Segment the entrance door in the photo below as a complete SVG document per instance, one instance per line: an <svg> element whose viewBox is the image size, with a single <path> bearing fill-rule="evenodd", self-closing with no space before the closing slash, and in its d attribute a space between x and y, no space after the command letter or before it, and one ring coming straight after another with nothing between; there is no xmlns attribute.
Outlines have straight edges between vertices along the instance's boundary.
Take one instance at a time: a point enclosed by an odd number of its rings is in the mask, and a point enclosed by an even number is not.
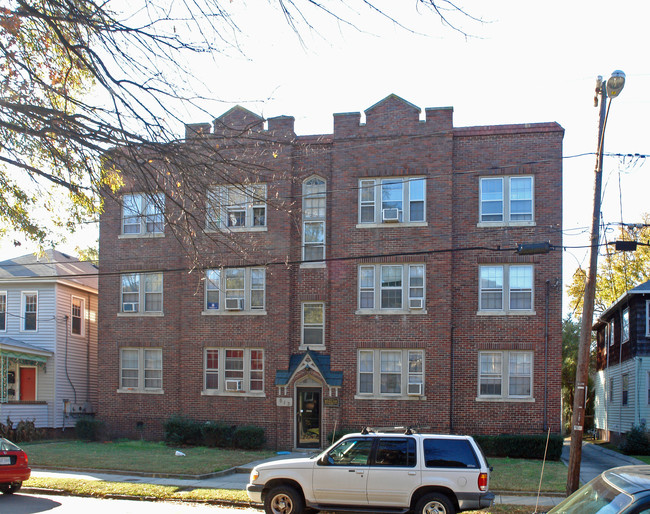
<svg viewBox="0 0 650 514"><path fill-rule="evenodd" d="M36 401L36 368L26 367L20 367L20 401Z"/></svg>
<svg viewBox="0 0 650 514"><path fill-rule="evenodd" d="M320 431L321 422L320 415L321 390L316 388L297 388L297 411L296 415L297 423L297 448L316 448L320 447L321 436Z"/></svg>

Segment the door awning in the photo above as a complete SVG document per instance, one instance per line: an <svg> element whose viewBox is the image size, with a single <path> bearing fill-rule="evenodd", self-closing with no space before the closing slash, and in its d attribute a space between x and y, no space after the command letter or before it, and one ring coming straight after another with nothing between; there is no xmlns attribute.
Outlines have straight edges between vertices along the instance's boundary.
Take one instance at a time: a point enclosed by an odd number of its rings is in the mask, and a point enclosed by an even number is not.
<svg viewBox="0 0 650 514"><path fill-rule="evenodd" d="M53 352L31 344L8 337L0 337L0 357L5 357L45 363L49 357L53 356Z"/></svg>

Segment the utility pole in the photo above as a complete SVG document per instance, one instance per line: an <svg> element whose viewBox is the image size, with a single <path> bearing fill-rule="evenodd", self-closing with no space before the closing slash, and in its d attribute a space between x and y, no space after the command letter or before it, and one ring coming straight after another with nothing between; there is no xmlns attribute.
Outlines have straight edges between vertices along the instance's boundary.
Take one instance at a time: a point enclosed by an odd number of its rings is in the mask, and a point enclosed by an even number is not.
<svg viewBox="0 0 650 514"><path fill-rule="evenodd" d="M625 84L625 73L616 70L606 84L600 75L597 79L596 86L595 106L600 98L597 156L595 171L594 200L592 219L590 245L590 262L585 285L579 342L571 430L570 453L567 484L567 495L572 493L578 489L579 485L583 433L584 429L589 360L595 296L598 254L601 201L604 135L611 98L617 97ZM610 103L606 102L609 95Z"/></svg>

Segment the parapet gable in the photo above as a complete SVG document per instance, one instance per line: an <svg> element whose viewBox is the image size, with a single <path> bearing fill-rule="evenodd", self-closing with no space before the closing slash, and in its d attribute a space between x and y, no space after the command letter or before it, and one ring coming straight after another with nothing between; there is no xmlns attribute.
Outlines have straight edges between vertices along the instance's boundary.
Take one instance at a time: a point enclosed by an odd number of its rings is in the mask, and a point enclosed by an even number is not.
<svg viewBox="0 0 650 514"><path fill-rule="evenodd" d="M334 114L334 138L367 137L399 134L403 135L412 134L420 134L451 130L453 109L447 107L434 109L426 108L426 119L421 122L420 117L422 109L395 94L390 94L364 111L366 118L365 124L361 123L361 113L346 113Z"/></svg>

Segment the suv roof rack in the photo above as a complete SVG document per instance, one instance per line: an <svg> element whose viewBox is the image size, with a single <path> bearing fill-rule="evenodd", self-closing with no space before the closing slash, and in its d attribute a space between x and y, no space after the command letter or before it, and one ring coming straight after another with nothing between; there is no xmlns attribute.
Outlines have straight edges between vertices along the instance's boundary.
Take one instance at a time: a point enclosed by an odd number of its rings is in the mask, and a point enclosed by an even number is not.
<svg viewBox="0 0 650 514"><path fill-rule="evenodd" d="M406 426L382 427L375 427L365 426L361 431L362 434L366 435L370 433L401 433L405 435L410 435L418 433L422 433L419 427ZM429 428L427 427L421 427L424 428Z"/></svg>

